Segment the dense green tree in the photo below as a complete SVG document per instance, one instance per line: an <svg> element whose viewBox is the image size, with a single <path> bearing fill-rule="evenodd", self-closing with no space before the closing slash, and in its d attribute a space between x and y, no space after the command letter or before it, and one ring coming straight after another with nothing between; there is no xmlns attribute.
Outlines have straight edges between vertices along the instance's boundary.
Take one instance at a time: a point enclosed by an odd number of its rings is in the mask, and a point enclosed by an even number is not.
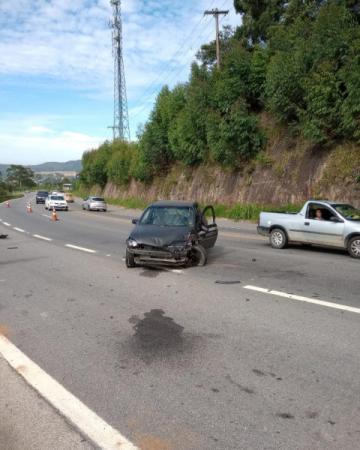
<svg viewBox="0 0 360 450"><path fill-rule="evenodd" d="M113 143L111 155L106 167L108 180L118 185L126 185L130 181L131 177L135 176L139 158L138 149L136 144L118 140Z"/></svg>
<svg viewBox="0 0 360 450"><path fill-rule="evenodd" d="M174 161L174 155L169 140L169 130L173 125L179 110L181 110L185 101L184 96L184 90L183 86L178 86L171 92L166 85L160 92L156 100L154 108L146 125L140 140L140 146L141 158L143 162L148 168L151 175L164 173Z"/></svg>
<svg viewBox="0 0 360 450"><path fill-rule="evenodd" d="M243 15L243 22L242 31L245 37L250 40L253 44L266 41L268 36L269 30L272 26L280 22L285 11L285 7L289 2L285 0L234 0L234 6L237 12Z"/></svg>
<svg viewBox="0 0 360 450"><path fill-rule="evenodd" d="M21 165L11 165L7 169L6 174L7 172L6 181L7 183L19 189L30 188L34 187L36 184L34 180L35 173L29 168L27 168Z"/></svg>
<svg viewBox="0 0 360 450"><path fill-rule="evenodd" d="M186 89L185 102L184 107L180 110L176 119L173 123L173 128L169 130L169 135L171 147L175 158L187 165L193 165L206 159L207 148L206 137L206 116L209 103L209 92L210 88L209 81L209 74L206 68L193 64L191 74L190 81Z"/></svg>

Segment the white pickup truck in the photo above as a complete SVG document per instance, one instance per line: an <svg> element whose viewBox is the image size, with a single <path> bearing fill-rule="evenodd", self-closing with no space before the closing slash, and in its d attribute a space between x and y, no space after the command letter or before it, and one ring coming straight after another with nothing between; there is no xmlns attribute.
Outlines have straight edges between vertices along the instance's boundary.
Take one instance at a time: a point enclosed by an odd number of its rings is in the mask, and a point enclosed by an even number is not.
<svg viewBox="0 0 360 450"><path fill-rule="evenodd" d="M344 203L326 201L310 200L303 207L299 213L281 213L261 212L257 229L259 234L269 236L271 247L278 249L285 248L289 242L294 242L308 244L313 244L347 249L348 253L355 258L360 258L360 211L352 206Z"/></svg>

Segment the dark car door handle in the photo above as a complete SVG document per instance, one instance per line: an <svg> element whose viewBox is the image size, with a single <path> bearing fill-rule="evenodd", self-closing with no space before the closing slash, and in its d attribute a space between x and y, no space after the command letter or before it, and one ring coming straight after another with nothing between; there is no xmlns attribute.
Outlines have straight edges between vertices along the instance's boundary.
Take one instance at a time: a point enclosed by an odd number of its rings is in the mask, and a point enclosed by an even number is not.
<svg viewBox="0 0 360 450"><path fill-rule="evenodd" d="M310 222L305 222L305 225L308 226L310 225Z"/></svg>

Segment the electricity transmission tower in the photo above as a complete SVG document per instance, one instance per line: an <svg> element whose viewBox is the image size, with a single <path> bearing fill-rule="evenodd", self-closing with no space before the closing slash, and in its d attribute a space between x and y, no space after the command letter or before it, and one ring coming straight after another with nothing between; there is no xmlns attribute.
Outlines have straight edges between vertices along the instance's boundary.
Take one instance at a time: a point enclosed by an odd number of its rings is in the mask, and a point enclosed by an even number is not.
<svg viewBox="0 0 360 450"><path fill-rule="evenodd" d="M227 10L219 10L216 8L217 9L207 10L204 13L204 15L212 15L215 17L216 31L216 51L217 63L217 67L220 68L221 64L220 48L219 27L219 16L222 15L226 15L230 12Z"/></svg>
<svg viewBox="0 0 360 450"><path fill-rule="evenodd" d="M114 61L114 121L112 126L107 127L113 129L113 139L130 140L130 134L127 102L124 65L123 58L122 25L121 4L121 0L109 0L113 10L113 16L110 25L112 32L112 49Z"/></svg>

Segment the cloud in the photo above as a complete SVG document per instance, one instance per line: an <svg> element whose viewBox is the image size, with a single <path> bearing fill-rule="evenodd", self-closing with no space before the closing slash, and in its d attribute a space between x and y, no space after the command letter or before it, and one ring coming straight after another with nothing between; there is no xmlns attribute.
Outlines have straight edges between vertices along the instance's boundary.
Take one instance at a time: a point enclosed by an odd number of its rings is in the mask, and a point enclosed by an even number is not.
<svg viewBox="0 0 360 450"><path fill-rule="evenodd" d="M109 24L112 12L109 0L16 0L0 0L0 76L10 84L26 91L34 83L40 91L43 84L42 100L45 115L47 106L51 112L51 95L61 90L68 99L70 111L73 90L93 102L96 110L96 101L108 102L110 117L112 113L113 79L113 65ZM235 14L232 0L122 0L123 20L124 59L132 135L134 136L139 122L145 121L152 107L155 96L164 84L174 85L187 79L192 61L201 45L214 39L215 30L214 19L203 15L204 10L216 7L230 10L230 14L221 20L223 25L228 24L235 26L240 23L240 17ZM48 131L42 135L41 146L48 139L55 139ZM33 131L29 133L34 140L40 132ZM19 142L20 137L15 136L19 149L25 141ZM56 148L64 137L57 135Z"/></svg>
<svg viewBox="0 0 360 450"><path fill-rule="evenodd" d="M11 163L30 164L53 160L58 161L65 161L73 159L80 159L84 151L95 148L104 141L104 136L97 136L66 130L54 130L45 125L30 125L31 122L38 123L38 118L23 117L13 122L0 122L0 137L1 159L1 163ZM54 117L47 120L43 119L45 123L54 122Z"/></svg>
<svg viewBox="0 0 360 450"><path fill-rule="evenodd" d="M2 0L0 4L0 73L24 75L46 75L62 81L66 80L74 86L84 89L105 92L109 96L112 92L113 69L111 49L111 35L108 23L111 16L111 9L109 0L22 0L15 2L11 0ZM211 6L210 0L201 0L195 3L189 0L161 0L155 1L130 0L122 2L123 8L125 61L130 101L139 88L147 86L158 75L162 83L169 81L168 72L172 67L175 72L188 65L201 44L213 37L214 31L213 19L208 17L202 18L202 14L205 8ZM231 7L231 13L223 22L234 24L239 22L239 18L233 13L232 0L225 0L222 6Z"/></svg>
<svg viewBox="0 0 360 450"><path fill-rule="evenodd" d="M30 126L28 130L30 133L37 134L44 134L51 133L54 131L49 128L44 126Z"/></svg>

